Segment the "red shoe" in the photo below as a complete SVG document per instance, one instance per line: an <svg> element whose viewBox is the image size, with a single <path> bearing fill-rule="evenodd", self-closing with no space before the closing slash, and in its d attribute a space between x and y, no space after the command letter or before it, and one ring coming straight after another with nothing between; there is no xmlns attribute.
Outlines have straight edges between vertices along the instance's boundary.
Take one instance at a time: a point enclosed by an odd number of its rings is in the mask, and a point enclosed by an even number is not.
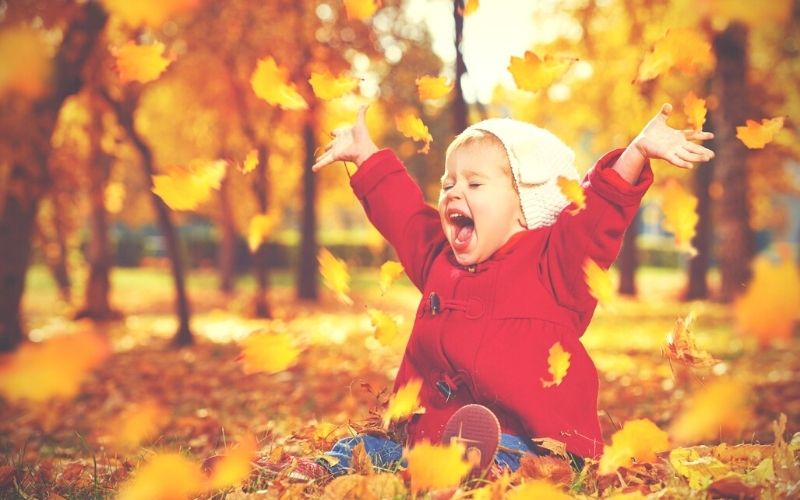
<svg viewBox="0 0 800 500"><path fill-rule="evenodd" d="M494 463L494 459L499 447L501 432L500 424L493 412L484 406L476 404L469 404L458 409L450 418L444 428L442 436L442 442L449 445L453 439L464 444L466 448L466 457L474 464L473 473L481 474L485 471Z"/></svg>

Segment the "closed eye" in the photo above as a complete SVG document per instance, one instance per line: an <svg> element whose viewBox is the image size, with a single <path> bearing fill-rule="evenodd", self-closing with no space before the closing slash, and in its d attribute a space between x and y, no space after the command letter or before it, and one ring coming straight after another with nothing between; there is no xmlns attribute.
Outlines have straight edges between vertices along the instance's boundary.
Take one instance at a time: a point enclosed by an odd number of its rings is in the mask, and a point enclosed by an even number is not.
<svg viewBox="0 0 800 500"><path fill-rule="evenodd" d="M471 188L476 188L482 185L481 183L470 183L469 186Z"/></svg>

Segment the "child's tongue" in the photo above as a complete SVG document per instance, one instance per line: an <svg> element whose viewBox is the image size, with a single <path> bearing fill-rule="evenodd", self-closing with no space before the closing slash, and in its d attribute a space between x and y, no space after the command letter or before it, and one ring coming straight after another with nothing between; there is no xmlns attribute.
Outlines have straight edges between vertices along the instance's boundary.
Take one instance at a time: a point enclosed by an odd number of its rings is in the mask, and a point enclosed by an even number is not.
<svg viewBox="0 0 800 500"><path fill-rule="evenodd" d="M459 228L454 241L454 245L455 249L460 251L465 249L468 246L474 231L474 224L469 223L464 225Z"/></svg>

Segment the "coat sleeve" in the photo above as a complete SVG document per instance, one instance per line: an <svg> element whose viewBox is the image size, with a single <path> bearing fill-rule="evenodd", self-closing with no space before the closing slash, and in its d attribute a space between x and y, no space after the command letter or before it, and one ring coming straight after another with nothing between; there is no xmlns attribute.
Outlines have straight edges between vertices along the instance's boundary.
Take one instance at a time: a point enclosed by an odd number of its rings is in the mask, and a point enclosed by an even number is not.
<svg viewBox="0 0 800 500"><path fill-rule="evenodd" d="M425 202L420 188L409 175L401 162L391 150L384 149L375 153L363 163L351 179L351 187L363 206L370 221L395 249L408 276L418 289L422 290L431 264L436 256L445 246L447 242L442 229L438 211Z"/></svg>
<svg viewBox="0 0 800 500"><path fill-rule="evenodd" d="M622 153L621 148L605 154L586 175L582 181L586 199L586 208L573 216L568 209L562 212L552 227L548 244L540 264L540 272L551 287L558 304L590 317L596 303L586 284L583 269L584 260L591 258L603 269L608 269L617 257L622 243L624 234L637 212L643 196L653 181L653 173L648 161L635 184L630 184L611 168Z"/></svg>

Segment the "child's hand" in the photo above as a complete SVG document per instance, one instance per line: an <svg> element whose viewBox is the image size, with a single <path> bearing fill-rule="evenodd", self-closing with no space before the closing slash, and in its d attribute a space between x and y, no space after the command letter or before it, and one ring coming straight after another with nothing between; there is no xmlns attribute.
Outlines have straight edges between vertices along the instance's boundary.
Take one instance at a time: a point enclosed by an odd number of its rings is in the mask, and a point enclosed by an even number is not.
<svg viewBox="0 0 800 500"><path fill-rule="evenodd" d="M350 161L359 166L368 158L378 150L370 136L366 124L365 117L368 106L364 105L359 110L355 124L351 127L346 127L338 129L333 132L333 140L326 145L323 154L318 157L311 169L315 172L327 165L337 161Z"/></svg>
<svg viewBox="0 0 800 500"><path fill-rule="evenodd" d="M658 115L651 120L634 140L632 144L644 158L656 158L665 160L680 168L693 168L693 163L708 161L714 157L713 151L690 141L700 141L714 138L713 133L688 129L682 131L671 128L666 122L672 111L672 104L666 103L662 107Z"/></svg>

